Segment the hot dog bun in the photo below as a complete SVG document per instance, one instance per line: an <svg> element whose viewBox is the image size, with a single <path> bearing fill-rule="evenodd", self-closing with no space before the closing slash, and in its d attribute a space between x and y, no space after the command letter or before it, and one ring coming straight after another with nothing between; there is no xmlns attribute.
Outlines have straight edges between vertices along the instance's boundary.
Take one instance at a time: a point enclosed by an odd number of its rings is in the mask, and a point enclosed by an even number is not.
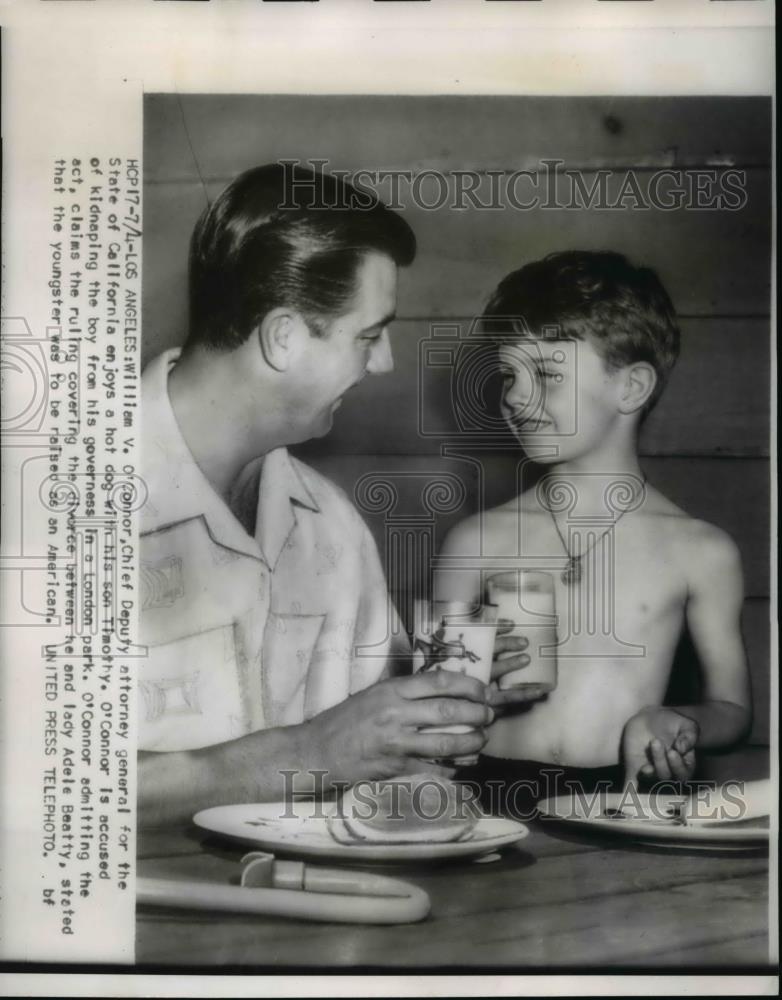
<svg viewBox="0 0 782 1000"><path fill-rule="evenodd" d="M424 773L375 782L359 782L346 792L340 801L335 815L330 818L328 824L332 836L341 843L371 844L437 843L466 839L482 815L468 789L438 775Z"/></svg>

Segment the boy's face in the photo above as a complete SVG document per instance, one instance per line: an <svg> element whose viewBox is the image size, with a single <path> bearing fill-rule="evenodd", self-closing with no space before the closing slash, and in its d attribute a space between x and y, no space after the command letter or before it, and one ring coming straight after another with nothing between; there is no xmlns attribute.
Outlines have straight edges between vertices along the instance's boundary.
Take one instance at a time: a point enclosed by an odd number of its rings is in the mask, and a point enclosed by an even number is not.
<svg viewBox="0 0 782 1000"><path fill-rule="evenodd" d="M503 415L517 439L536 460L548 464L577 459L593 453L606 443L619 419L619 374L609 372L602 357L589 340L529 339L499 347L499 366L503 382L501 406Z"/></svg>

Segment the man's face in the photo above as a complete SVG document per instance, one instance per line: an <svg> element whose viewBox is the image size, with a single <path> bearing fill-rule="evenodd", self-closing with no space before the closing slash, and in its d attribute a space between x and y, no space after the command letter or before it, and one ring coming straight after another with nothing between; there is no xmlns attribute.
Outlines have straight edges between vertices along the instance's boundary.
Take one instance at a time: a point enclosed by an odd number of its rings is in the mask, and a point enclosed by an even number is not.
<svg viewBox="0 0 782 1000"><path fill-rule="evenodd" d="M531 339L500 346L499 363L503 383L501 409L504 416L515 436L532 457L546 464L578 459L596 451L607 440L618 415L616 403L617 378L607 368L602 357L588 340Z"/></svg>
<svg viewBox="0 0 782 1000"><path fill-rule="evenodd" d="M323 337L311 336L297 368L299 411L304 439L323 436L331 429L334 414L344 395L368 374L380 374L393 371L393 360L388 328L394 317L396 309L397 268L392 259L385 254L369 252L357 272L357 289L349 312L331 321Z"/></svg>

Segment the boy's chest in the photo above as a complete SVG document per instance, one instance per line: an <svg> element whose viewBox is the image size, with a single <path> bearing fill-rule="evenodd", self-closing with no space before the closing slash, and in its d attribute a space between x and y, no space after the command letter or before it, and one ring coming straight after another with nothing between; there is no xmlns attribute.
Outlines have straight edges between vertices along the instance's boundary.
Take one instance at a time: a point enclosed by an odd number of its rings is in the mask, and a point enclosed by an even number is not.
<svg viewBox="0 0 782 1000"><path fill-rule="evenodd" d="M559 642L565 642L574 655L586 654L603 657L643 655L641 651L647 643L667 642L680 631L687 594L687 583L675 542L646 523L617 524L606 530L599 525L571 526L564 540L557 536L549 519L531 518L518 538L517 557L511 560L521 568L546 570L553 578ZM500 555L504 544L504 562L513 550L508 548L506 533L502 543L497 535L488 534L486 540L491 555Z"/></svg>
<svg viewBox="0 0 782 1000"><path fill-rule="evenodd" d="M664 568L643 577L637 574L627 578L622 575L620 566L614 565L612 574L600 572L605 568L598 561L584 566L580 581L565 584L558 573L554 574L559 656L590 657L603 660L618 658L624 659L647 658L656 649L670 647L677 639L681 629L687 593L678 584L677 576Z"/></svg>

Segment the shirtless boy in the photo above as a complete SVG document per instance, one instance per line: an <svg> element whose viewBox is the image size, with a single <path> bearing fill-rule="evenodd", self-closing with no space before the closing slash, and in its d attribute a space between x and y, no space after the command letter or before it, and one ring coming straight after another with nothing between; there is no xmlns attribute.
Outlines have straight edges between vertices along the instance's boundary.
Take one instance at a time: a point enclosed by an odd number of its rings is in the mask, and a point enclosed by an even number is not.
<svg viewBox="0 0 782 1000"><path fill-rule="evenodd" d="M678 354L679 334L671 301L653 271L635 267L617 253L557 252L510 274L499 285L486 308L484 327L497 342L502 384L502 414L528 457L546 469L538 484L505 504L460 523L444 542L437 596L474 600L482 591L488 574L513 567L547 569L553 576L558 620L558 685L551 693L496 720L482 760L481 775L532 775L559 768L588 785L600 777L686 780L694 774L696 750L729 746L745 736L751 721L749 678L739 623L743 594L741 562L735 543L720 529L688 515L649 484L639 464L637 442L640 425L660 396ZM685 622L702 663L702 702L693 705L663 706L676 646Z"/></svg>

